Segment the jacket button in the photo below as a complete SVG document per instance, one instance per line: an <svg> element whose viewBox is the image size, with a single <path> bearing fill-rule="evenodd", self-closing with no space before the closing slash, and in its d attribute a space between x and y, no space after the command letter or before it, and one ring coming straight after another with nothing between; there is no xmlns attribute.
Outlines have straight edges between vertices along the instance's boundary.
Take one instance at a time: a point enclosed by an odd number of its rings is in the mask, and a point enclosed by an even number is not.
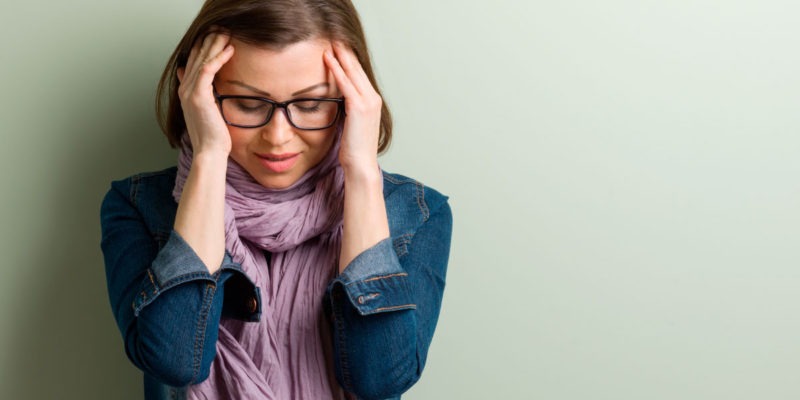
<svg viewBox="0 0 800 400"><path fill-rule="evenodd" d="M364 296L362 295L357 298L357 302L360 304L364 304L365 300Z"/></svg>
<svg viewBox="0 0 800 400"><path fill-rule="evenodd" d="M254 298L256 297L250 297L247 302L247 305L250 313L255 313L257 310L257 300Z"/></svg>

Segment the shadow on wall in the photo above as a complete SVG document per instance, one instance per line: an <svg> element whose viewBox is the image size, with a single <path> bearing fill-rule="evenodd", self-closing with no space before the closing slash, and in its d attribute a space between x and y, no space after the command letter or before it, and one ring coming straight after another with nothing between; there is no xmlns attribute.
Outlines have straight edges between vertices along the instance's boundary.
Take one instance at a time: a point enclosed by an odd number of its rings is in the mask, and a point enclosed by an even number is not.
<svg viewBox="0 0 800 400"><path fill-rule="evenodd" d="M112 317L107 295L100 243L99 209L111 181L142 171L160 169L174 164L176 155L158 129L153 114L153 102L158 72L135 61L167 59L140 44L133 48L124 46L96 51L102 62L87 60L85 65L74 65L58 80L62 83L52 91L68 110L47 122L58 127L58 135L66 138L57 143L68 147L57 150L62 159L47 162L44 181L52 185L45 215L51 216L31 247L30 264L24 267L38 272L29 297L22 299L25 311L13 323L3 322L14 348L5 349L7 362L3 399L142 399L141 374L126 358L120 334Z"/></svg>

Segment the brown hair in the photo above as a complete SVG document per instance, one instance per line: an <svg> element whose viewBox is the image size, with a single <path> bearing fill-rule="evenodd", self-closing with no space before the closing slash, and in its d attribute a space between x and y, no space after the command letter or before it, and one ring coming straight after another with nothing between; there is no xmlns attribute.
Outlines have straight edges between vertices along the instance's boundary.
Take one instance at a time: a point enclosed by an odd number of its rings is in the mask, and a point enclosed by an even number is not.
<svg viewBox="0 0 800 400"><path fill-rule="evenodd" d="M352 49L376 91L380 94L380 90L376 82L362 26L357 12L350 0L206 0L204 4L169 59L158 84L156 99L156 113L159 125L173 148L178 147L186 125L177 92L178 88L177 69L186 65L192 46L213 31L226 31L233 38L252 45L277 49L309 39L318 37L342 42ZM390 112L384 99L383 103L377 153L382 153L389 147L392 134L392 120Z"/></svg>

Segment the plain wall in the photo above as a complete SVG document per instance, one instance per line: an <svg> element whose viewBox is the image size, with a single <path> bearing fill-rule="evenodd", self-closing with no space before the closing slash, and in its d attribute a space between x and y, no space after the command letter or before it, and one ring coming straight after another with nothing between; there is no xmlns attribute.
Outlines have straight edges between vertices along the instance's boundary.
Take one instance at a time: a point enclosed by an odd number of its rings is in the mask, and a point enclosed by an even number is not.
<svg viewBox="0 0 800 400"><path fill-rule="evenodd" d="M800 2L775 0L551 1L358 0L379 79L396 121L395 144L382 161L384 169L412 176L450 196L456 222L443 310L422 379L404 399L794 399L800 397L800 276L798 246L800 219L800 112ZM200 0L140 1L68 1L0 3L2 144L0 148L3 271L0 287L0 390L7 399L141 399L141 375L127 360L108 305L99 242L99 206L111 180L173 165L176 157L157 128L152 111L155 86L165 61L201 4Z"/></svg>

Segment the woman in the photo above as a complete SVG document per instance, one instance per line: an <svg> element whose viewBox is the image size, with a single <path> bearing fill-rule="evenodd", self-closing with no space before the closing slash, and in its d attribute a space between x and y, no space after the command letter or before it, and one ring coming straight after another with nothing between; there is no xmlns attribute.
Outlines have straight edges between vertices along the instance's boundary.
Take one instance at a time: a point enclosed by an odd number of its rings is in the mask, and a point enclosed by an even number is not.
<svg viewBox="0 0 800 400"><path fill-rule="evenodd" d="M376 85L357 12L349 0L207 0L173 54L160 81L157 107L161 125L172 145L181 149L177 168L140 174L112 183L101 209L102 241L111 306L131 361L144 372L146 398L292 399L397 398L420 378L439 314L450 244L452 217L446 197L412 179L380 171L376 156L387 148L391 137L391 117Z"/></svg>

